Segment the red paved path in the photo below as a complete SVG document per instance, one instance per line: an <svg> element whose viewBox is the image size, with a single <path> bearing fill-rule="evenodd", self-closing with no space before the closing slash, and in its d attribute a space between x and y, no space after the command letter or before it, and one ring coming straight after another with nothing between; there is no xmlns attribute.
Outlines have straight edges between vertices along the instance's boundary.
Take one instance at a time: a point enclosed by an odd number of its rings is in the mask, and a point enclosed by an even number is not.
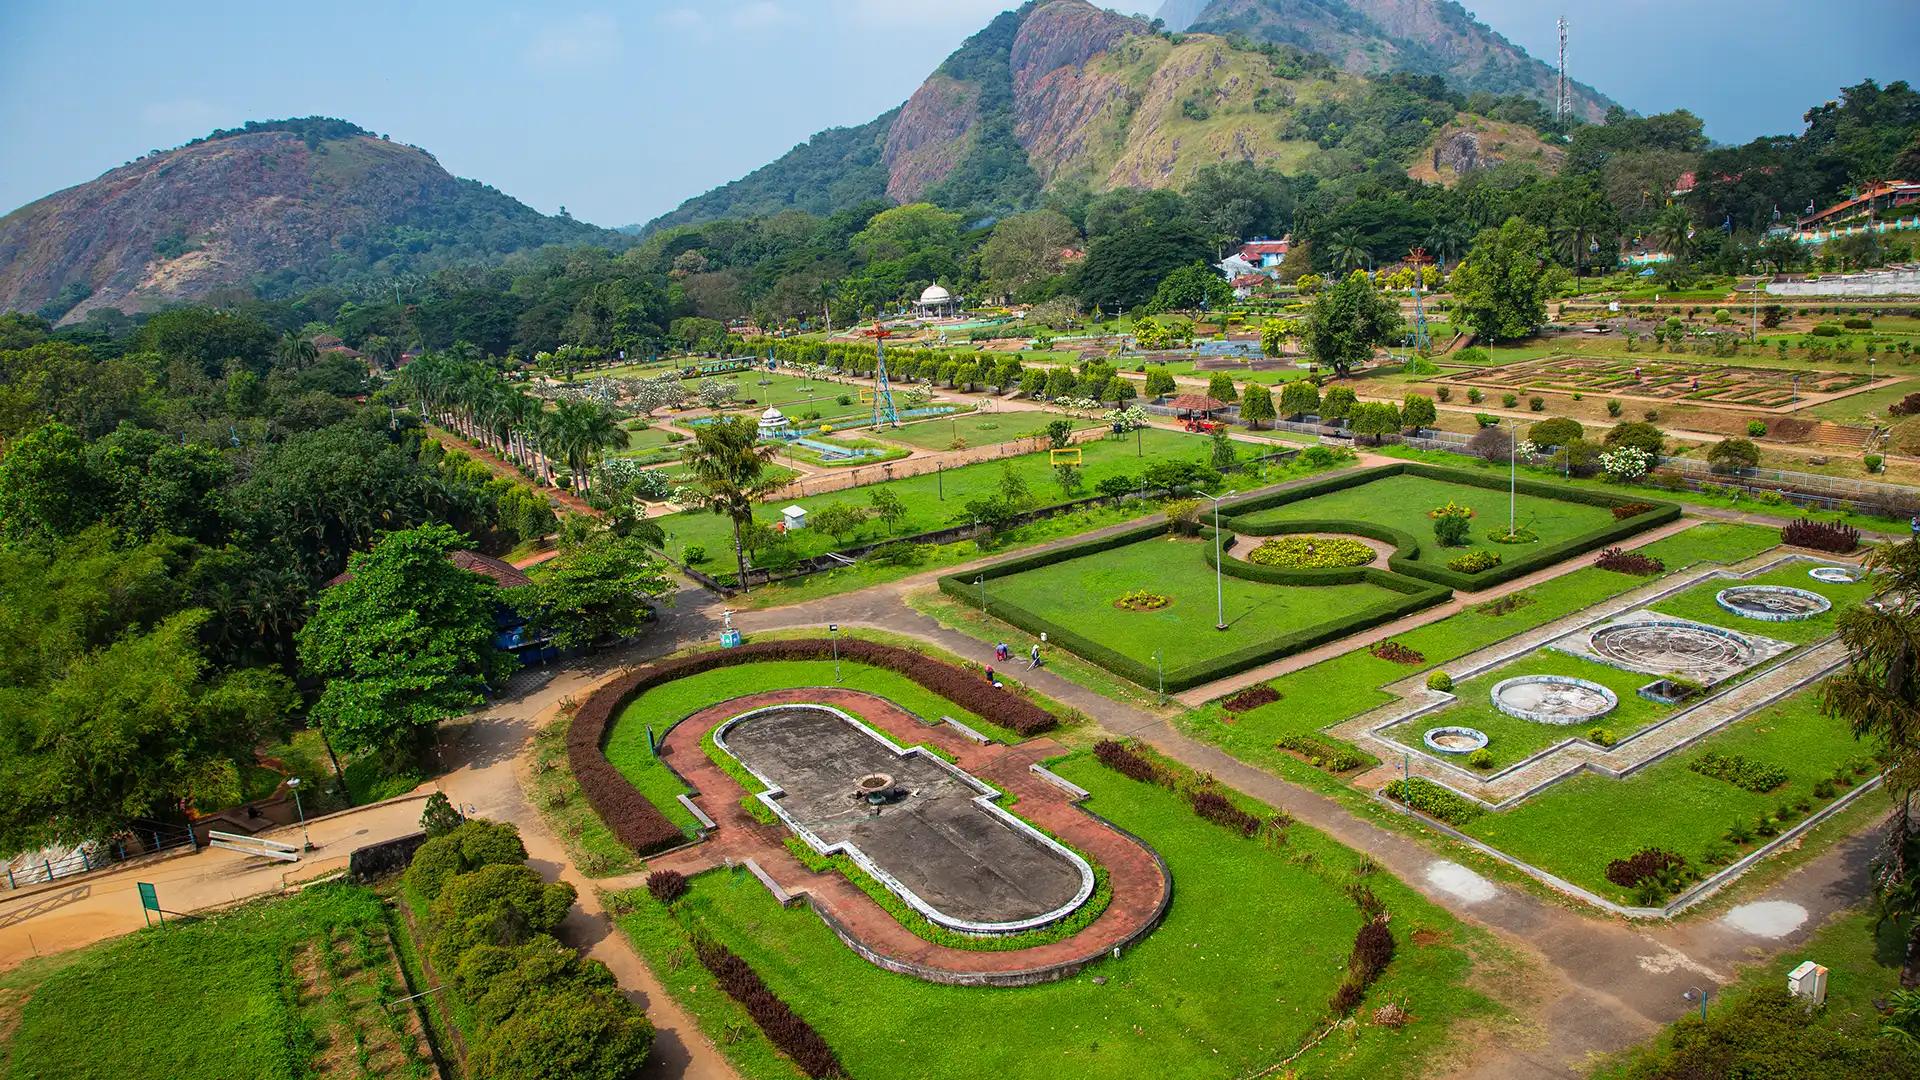
<svg viewBox="0 0 1920 1080"><path fill-rule="evenodd" d="M1017 746L976 744L943 725L930 726L887 700L861 692L827 688L798 688L753 694L704 709L672 728L660 754L695 790L695 798L719 827L704 842L649 860L649 869L674 869L690 874L722 865L738 865L751 858L788 893L807 896L862 946L893 966L961 980L1002 981L1021 973L1057 968L1056 978L1133 941L1157 921L1170 895L1171 881L1157 856L1142 843L1075 805L1067 792L1030 771L1028 765L1065 752L1049 738L1031 739ZM1017 798L1018 813L1090 857L1108 870L1113 899L1089 927L1064 940L1024 949L994 952L948 948L920 939L838 872L813 873L802 866L782 842L791 834L785 826L756 823L739 804L745 791L709 759L700 744L707 732L730 718L766 705L826 704L854 714L904 746L927 744L952 755L961 769L997 785Z"/></svg>

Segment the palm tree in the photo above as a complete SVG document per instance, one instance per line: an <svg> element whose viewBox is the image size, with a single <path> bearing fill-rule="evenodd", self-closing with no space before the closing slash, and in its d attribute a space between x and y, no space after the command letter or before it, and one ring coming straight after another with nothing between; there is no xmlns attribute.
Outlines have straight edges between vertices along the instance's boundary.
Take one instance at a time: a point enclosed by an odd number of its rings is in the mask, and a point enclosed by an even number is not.
<svg viewBox="0 0 1920 1080"><path fill-rule="evenodd" d="M1443 268L1447 265L1458 261L1470 250L1474 237L1473 229L1466 222L1454 219L1444 219L1437 222L1429 232L1423 244L1428 253L1437 259Z"/></svg>
<svg viewBox="0 0 1920 1080"><path fill-rule="evenodd" d="M584 492L590 485L590 466L600 450L605 447L624 448L630 443L630 435L617 421L613 413L597 402L561 400L553 414L548 438L554 449L560 451L574 474L577 486Z"/></svg>
<svg viewBox="0 0 1920 1080"><path fill-rule="evenodd" d="M1326 240L1327 255L1333 267L1344 275L1366 264L1369 260L1370 254L1355 233L1350 230L1342 230L1329 235Z"/></svg>
<svg viewBox="0 0 1920 1080"><path fill-rule="evenodd" d="M1876 863L1876 886L1883 916L1912 918L1900 983L1909 988L1920 986L1920 916L1920 865L1916 865L1920 842L1913 829L1912 799L1920 780L1920 606L1920 539L1876 546L1862 565L1876 576L1873 600L1846 611L1838 621L1838 637L1849 653L1848 667L1822 685L1822 710L1848 722L1857 738L1874 738L1886 759L1885 786L1895 805L1882 857Z"/></svg>
<svg viewBox="0 0 1920 1080"><path fill-rule="evenodd" d="M319 352L312 340L290 332L282 335L275 349L276 356L284 366L293 371L303 370L318 359Z"/></svg>
<svg viewBox="0 0 1920 1080"><path fill-rule="evenodd" d="M1671 255L1675 263L1684 262L1694 249L1693 227L1691 219L1683 207L1676 205L1667 208L1660 213L1653 223L1650 234L1663 251Z"/></svg>
<svg viewBox="0 0 1920 1080"><path fill-rule="evenodd" d="M744 527L752 521L752 508L757 497L777 484L765 473L777 447L759 442L757 425L750 416L727 416L698 427L693 444L682 454L689 471L697 507L730 518L740 586L747 589L747 567L742 535Z"/></svg>

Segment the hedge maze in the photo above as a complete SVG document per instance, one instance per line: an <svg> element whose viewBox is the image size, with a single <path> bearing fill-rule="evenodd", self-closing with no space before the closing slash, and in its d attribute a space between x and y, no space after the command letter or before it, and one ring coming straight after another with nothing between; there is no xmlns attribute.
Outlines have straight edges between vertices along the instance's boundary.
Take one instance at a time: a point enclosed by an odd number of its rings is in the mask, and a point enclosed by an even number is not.
<svg viewBox="0 0 1920 1080"><path fill-rule="evenodd" d="M1145 687L1179 692L1390 621L1445 601L1456 591L1478 591L1506 582L1678 518L1678 505L1639 503L1640 511L1618 519L1612 510L1630 504L1626 498L1523 480L1514 486L1537 524L1539 540L1521 544L1492 543L1492 502L1506 503L1507 478L1413 463L1403 463L1315 482L1237 504L1222 515L1219 566L1228 631L1216 631L1215 536L1204 524L1190 541L1172 538L1165 523L1153 523L1065 548L1039 552L940 580L941 591ZM1386 569L1370 566L1309 569L1259 565L1243 557L1259 543L1245 539L1302 533L1356 535L1395 546ZM1475 537L1466 548L1440 548L1432 536L1412 533L1430 509L1459 500L1489 504L1475 519ZM1459 552L1490 549L1501 556L1499 564L1477 573L1462 573L1445 565ZM1174 601L1148 613L1115 605L1131 589L1149 587ZM1375 484L1397 485L1405 490L1372 489Z"/></svg>

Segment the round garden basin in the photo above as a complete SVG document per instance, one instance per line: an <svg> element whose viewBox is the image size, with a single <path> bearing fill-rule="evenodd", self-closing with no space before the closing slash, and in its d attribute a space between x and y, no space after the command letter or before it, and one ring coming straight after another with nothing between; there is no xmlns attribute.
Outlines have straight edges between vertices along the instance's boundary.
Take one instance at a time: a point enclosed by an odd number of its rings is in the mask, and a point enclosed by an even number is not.
<svg viewBox="0 0 1920 1080"><path fill-rule="evenodd" d="M1832 609L1831 601L1818 593L1790 587L1762 585L1739 585L1722 590L1716 594L1716 601L1723 609L1744 618L1770 622L1788 622L1808 619Z"/></svg>
<svg viewBox="0 0 1920 1080"><path fill-rule="evenodd" d="M1455 755L1468 754L1486 747L1489 742L1488 736L1479 730L1461 726L1444 726L1428 730L1423 736L1423 741L1427 747L1439 753Z"/></svg>
<svg viewBox="0 0 1920 1080"><path fill-rule="evenodd" d="M1553 675L1533 675L1504 679L1492 688L1490 696L1493 706L1504 714L1528 721L1553 725L1573 725L1598 719L1618 707L1618 698L1612 690L1598 683L1573 677Z"/></svg>

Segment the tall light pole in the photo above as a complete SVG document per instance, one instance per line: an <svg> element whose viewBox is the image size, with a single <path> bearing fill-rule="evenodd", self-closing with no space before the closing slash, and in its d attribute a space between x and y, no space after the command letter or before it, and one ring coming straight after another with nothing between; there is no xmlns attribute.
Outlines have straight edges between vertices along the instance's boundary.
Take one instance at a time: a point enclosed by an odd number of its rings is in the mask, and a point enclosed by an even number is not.
<svg viewBox="0 0 1920 1080"><path fill-rule="evenodd" d="M1153 654L1157 670L1159 691L1158 702L1163 705L1167 702L1164 687L1163 650L1156 649Z"/></svg>
<svg viewBox="0 0 1920 1080"><path fill-rule="evenodd" d="M838 628L837 624L829 624L829 634L835 669L835 683L838 684L841 680L841 668L837 648L837 634Z"/></svg>
<svg viewBox="0 0 1920 1080"><path fill-rule="evenodd" d="M315 850L315 846L311 842L307 827L304 818L304 813L299 794L299 789L301 782L297 776L287 779L287 786L293 793L296 804L296 809L303 836L303 849L307 851Z"/></svg>
<svg viewBox="0 0 1920 1080"><path fill-rule="evenodd" d="M1202 492L1195 492L1203 497L1210 499L1214 506L1214 524L1213 528L1216 550L1215 554L1217 617L1216 630L1225 631L1229 628L1224 617L1223 583L1221 567L1221 541L1219 521L1219 507L1223 496L1218 497Z"/></svg>
<svg viewBox="0 0 1920 1080"><path fill-rule="evenodd" d="M1517 420L1509 418L1510 430L1510 516L1508 537L1512 537L1516 530L1517 474Z"/></svg>
<svg viewBox="0 0 1920 1080"><path fill-rule="evenodd" d="M981 609L983 616L987 613L987 593L984 581L984 572L976 576L976 584L979 588Z"/></svg>

